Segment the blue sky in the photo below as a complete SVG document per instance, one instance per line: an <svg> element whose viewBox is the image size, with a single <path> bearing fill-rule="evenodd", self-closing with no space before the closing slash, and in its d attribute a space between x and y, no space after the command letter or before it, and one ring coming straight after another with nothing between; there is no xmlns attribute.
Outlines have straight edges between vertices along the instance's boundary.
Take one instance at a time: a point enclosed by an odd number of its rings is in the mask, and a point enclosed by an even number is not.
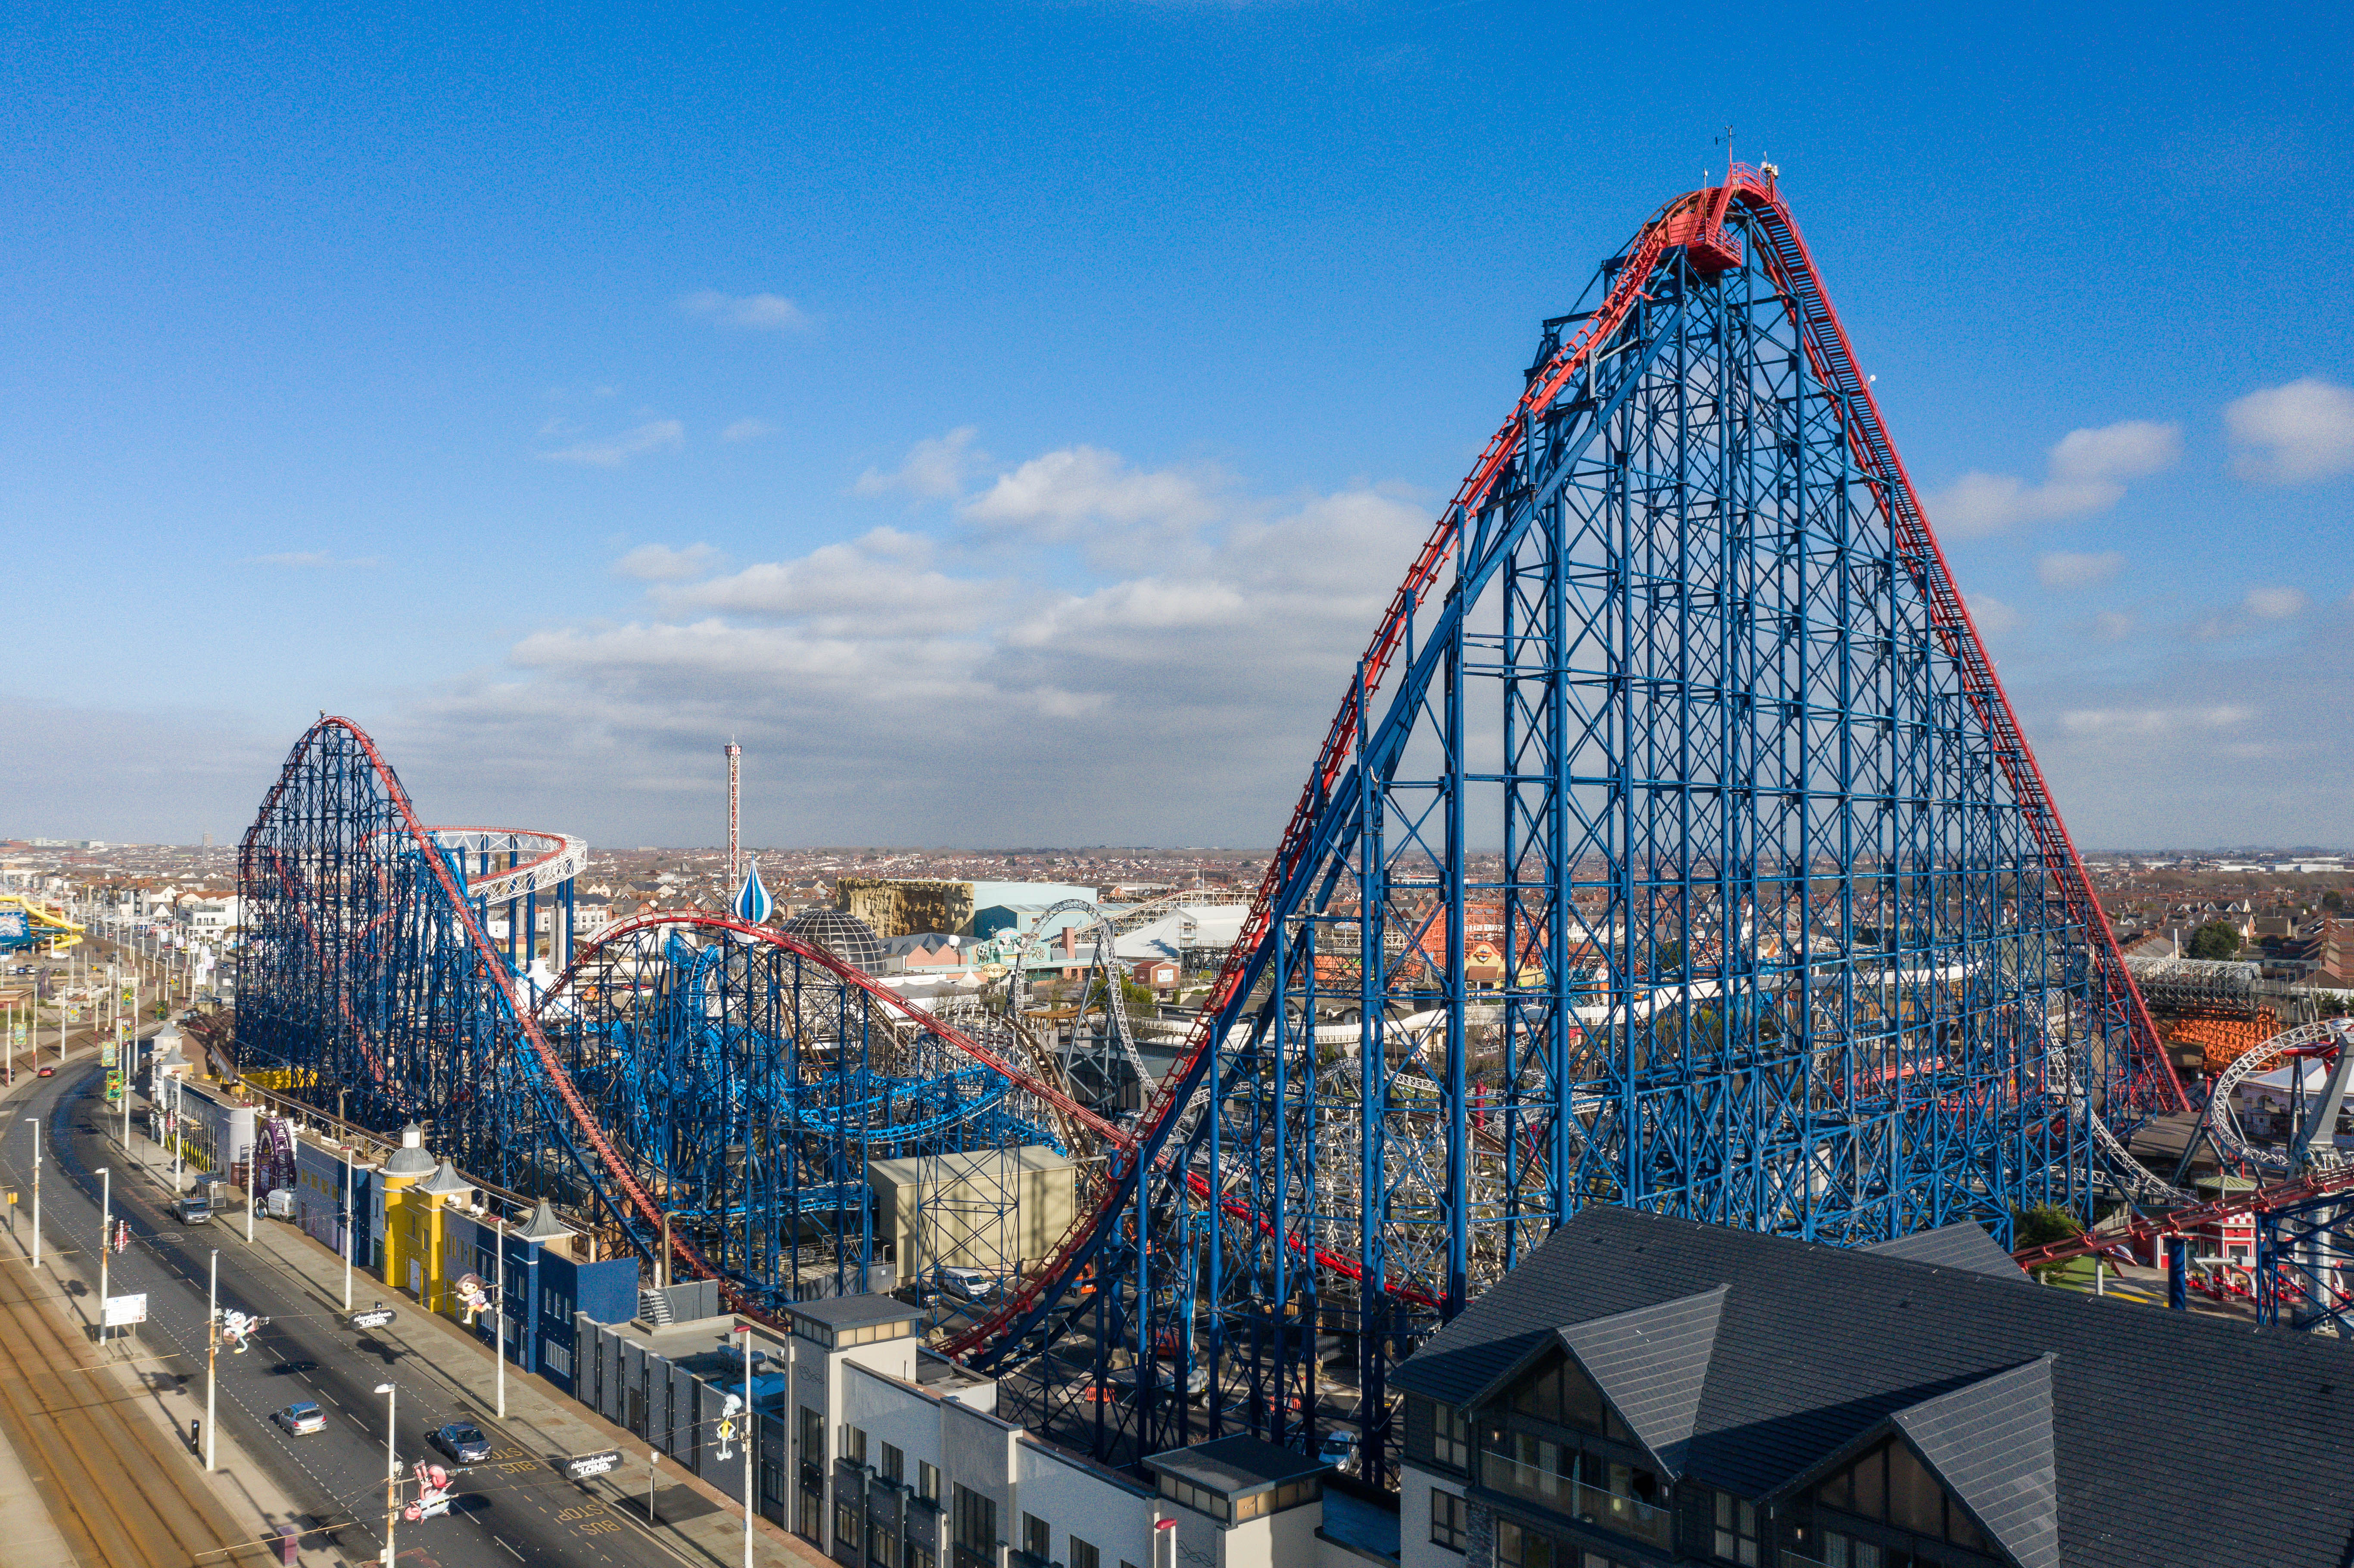
<svg viewBox="0 0 2354 1568"><path fill-rule="evenodd" d="M1771 154L2079 841L2094 846L2346 841L2354 343L2341 284L2351 29L2337 8L1967 10L1102 4L917 8L13 6L0 21L0 571L16 655L0 676L0 831L175 840L239 832L289 744L323 707L376 731L429 817L568 827L607 842L709 842L725 735L745 738L751 833L779 842L1267 842L1278 831L1348 663L1429 517L1514 397L1537 330L1651 209L1736 152Z"/></svg>

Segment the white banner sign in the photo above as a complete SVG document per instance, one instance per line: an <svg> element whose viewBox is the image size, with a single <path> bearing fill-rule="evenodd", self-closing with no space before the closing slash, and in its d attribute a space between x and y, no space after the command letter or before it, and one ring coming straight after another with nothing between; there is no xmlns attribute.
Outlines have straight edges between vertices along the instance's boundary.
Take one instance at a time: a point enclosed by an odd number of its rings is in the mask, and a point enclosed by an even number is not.
<svg viewBox="0 0 2354 1568"><path fill-rule="evenodd" d="M105 1299L101 1325L108 1328L136 1325L144 1321L147 1315L147 1294L141 1294L110 1297Z"/></svg>

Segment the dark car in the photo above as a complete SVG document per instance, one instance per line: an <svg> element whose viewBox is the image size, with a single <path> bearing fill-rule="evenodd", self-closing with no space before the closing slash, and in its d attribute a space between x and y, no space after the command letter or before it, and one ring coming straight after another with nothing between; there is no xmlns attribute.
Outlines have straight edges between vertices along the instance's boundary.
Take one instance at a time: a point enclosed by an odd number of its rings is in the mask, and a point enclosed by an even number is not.
<svg viewBox="0 0 2354 1568"><path fill-rule="evenodd" d="M428 1441L459 1465L487 1461L491 1453L491 1445L483 1433L475 1425L466 1423L451 1423L436 1428L428 1434Z"/></svg>

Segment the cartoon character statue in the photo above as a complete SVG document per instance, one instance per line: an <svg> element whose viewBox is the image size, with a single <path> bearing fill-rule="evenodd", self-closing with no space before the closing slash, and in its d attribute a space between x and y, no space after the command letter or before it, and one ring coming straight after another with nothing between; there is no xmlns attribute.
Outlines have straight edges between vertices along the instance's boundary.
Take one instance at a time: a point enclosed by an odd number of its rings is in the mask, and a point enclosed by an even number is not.
<svg viewBox="0 0 2354 1568"><path fill-rule="evenodd" d="M270 1319L234 1310L223 1311L220 1327L221 1340L236 1354L243 1354L249 1349L251 1338Z"/></svg>
<svg viewBox="0 0 2354 1568"><path fill-rule="evenodd" d="M489 1309L490 1303L485 1285L479 1276L470 1272L460 1277L452 1288L464 1308L461 1321L470 1326L473 1324L480 1314Z"/></svg>
<svg viewBox="0 0 2354 1568"><path fill-rule="evenodd" d="M737 1436L737 1424L735 1417L741 1409L743 1402L738 1393L725 1394L721 1415L716 1426L716 1433L719 1447L716 1457L723 1461L733 1457L732 1450L729 1446Z"/></svg>
<svg viewBox="0 0 2354 1568"><path fill-rule="evenodd" d="M419 1488L418 1498L403 1509L401 1517L411 1522L445 1514L450 1510L452 1499L450 1489L451 1474L440 1465L429 1463L419 1467L417 1472Z"/></svg>

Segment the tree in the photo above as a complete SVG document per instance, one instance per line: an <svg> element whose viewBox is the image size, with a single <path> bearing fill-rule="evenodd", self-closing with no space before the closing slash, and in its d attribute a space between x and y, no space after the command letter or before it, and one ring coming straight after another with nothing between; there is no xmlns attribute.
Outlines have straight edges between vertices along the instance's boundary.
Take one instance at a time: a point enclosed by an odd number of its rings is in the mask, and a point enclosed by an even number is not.
<svg viewBox="0 0 2354 1568"><path fill-rule="evenodd" d="M2236 957L2242 947L2242 938L2237 928L2228 921L2215 920L2202 925L2192 935L2186 956L2195 959L2231 959Z"/></svg>
<svg viewBox="0 0 2354 1568"><path fill-rule="evenodd" d="M2345 896L2342 891L2332 890L2324 894L2321 902L2323 909L2332 914L2343 913L2345 906Z"/></svg>
<svg viewBox="0 0 2354 1568"><path fill-rule="evenodd" d="M2084 1233L2085 1226L2073 1212L2057 1205L2041 1205L2019 1212L2015 1217L2014 1247L2020 1250L2070 1239ZM2057 1272L2063 1265L2038 1266L2034 1272L2040 1278Z"/></svg>

